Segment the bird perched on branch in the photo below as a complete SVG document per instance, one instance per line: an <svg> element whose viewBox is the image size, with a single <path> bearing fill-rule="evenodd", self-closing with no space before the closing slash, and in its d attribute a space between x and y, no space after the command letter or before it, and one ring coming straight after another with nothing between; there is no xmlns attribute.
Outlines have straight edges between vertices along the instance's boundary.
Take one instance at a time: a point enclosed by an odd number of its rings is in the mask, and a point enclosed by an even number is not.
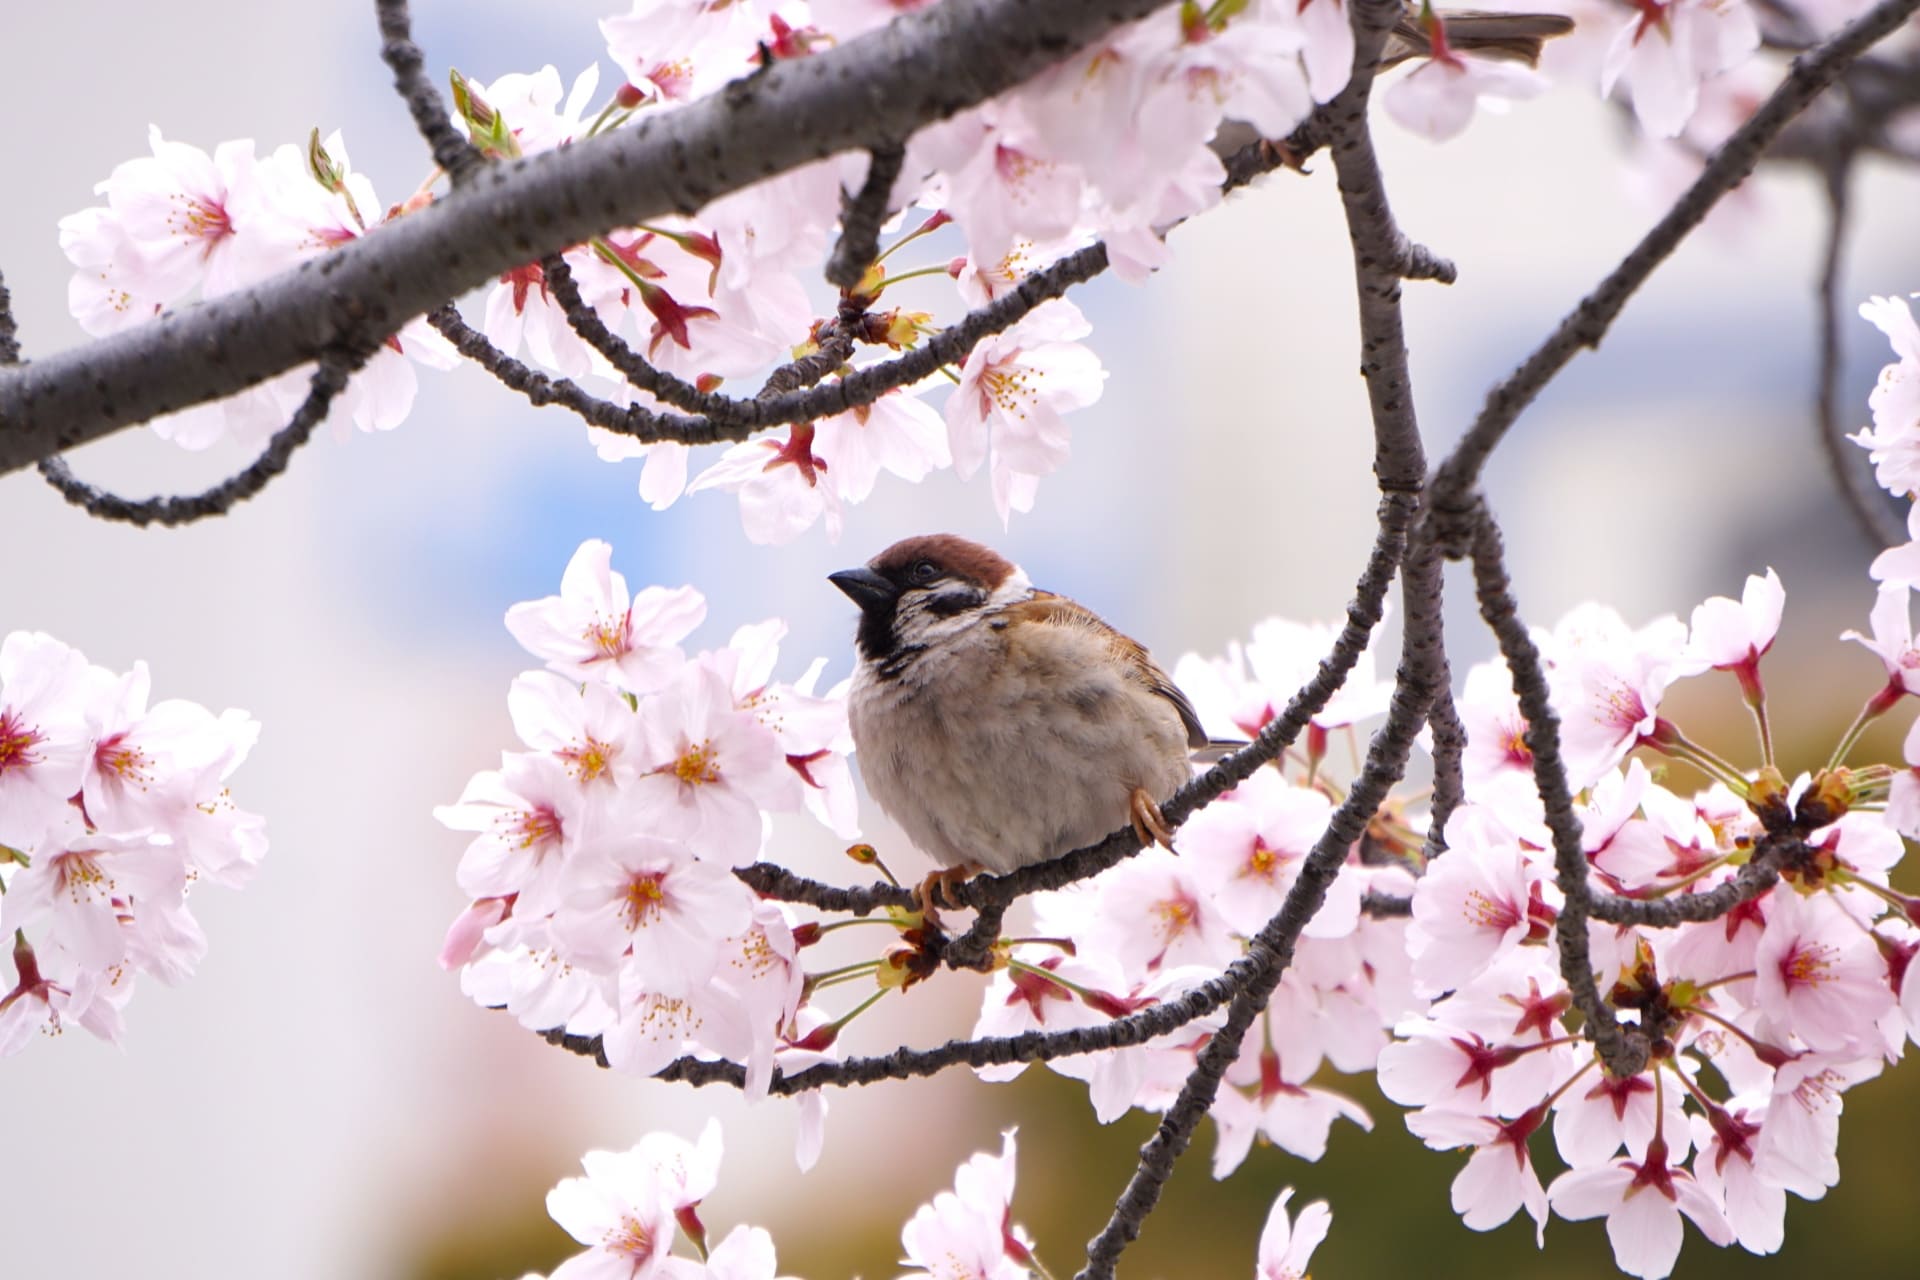
<svg viewBox="0 0 1920 1280"><path fill-rule="evenodd" d="M937 906L930 894L982 869L1002 873L1086 846L1130 822L1142 843L1171 841L1159 806L1190 778L1193 752L1229 748L1210 741L1190 703L1139 645L1069 598L1034 589L1025 573L991 549L950 534L905 538L861 568L833 573L829 579L861 608L849 715L860 767L870 794L916 845L943 866L918 889L922 905Z"/></svg>

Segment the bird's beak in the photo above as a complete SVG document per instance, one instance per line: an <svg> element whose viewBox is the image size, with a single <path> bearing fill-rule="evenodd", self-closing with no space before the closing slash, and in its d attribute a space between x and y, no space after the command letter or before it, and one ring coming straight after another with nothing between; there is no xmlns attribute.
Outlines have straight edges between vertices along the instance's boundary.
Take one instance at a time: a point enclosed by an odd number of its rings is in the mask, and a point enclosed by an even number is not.
<svg viewBox="0 0 1920 1280"><path fill-rule="evenodd" d="M828 579L860 607L864 614L891 609L899 595L898 588L886 578L870 569L859 568L840 571L829 575Z"/></svg>

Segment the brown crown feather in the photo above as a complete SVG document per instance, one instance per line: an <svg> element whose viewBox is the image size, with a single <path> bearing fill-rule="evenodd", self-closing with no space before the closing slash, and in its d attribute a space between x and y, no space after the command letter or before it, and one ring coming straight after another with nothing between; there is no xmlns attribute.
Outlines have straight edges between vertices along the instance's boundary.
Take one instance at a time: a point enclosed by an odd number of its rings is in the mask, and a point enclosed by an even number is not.
<svg viewBox="0 0 1920 1280"><path fill-rule="evenodd" d="M1015 566L991 549L953 534L935 534L910 537L897 542L869 562L871 570L888 577L897 577L916 561L924 559L949 573L976 583L990 592L1001 586L1014 572Z"/></svg>

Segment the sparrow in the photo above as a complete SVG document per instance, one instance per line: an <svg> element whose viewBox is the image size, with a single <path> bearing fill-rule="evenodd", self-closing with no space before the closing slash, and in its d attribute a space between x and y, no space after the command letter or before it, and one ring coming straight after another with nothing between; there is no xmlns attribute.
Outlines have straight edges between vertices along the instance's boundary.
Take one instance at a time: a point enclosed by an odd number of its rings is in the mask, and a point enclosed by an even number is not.
<svg viewBox="0 0 1920 1280"><path fill-rule="evenodd" d="M1190 778L1193 753L1229 747L1210 740L1190 702L1138 644L1071 599L1034 588L1023 570L988 548L949 533L905 538L862 567L828 576L860 609L849 711L857 757L869 794L917 846L942 866L915 891L922 907L934 907L933 891L981 870L1003 873L1088 846L1129 822L1143 844L1172 840L1159 806Z"/></svg>

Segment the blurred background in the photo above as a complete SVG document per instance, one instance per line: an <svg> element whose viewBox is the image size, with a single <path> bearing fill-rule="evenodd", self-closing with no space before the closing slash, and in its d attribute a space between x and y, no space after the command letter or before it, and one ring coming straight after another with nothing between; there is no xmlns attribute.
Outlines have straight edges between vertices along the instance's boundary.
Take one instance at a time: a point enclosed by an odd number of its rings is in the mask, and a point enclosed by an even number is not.
<svg viewBox="0 0 1920 1280"><path fill-rule="evenodd" d="M959 1075L834 1095L824 1159L804 1178L793 1170L791 1107L614 1077L469 1004L433 958L460 900L451 871L466 840L429 816L513 740L503 695L526 660L499 623L509 603L550 594L581 539L606 538L631 585L696 583L712 607L690 647L722 645L735 625L777 614L792 623L781 678L827 654L829 683L850 670L851 608L823 579L907 533L944 528L989 541L1172 661L1187 650L1216 653L1266 615L1332 619L1344 606L1371 535L1374 496L1347 245L1328 161L1279 175L1175 235L1175 263L1143 289L1101 280L1079 294L1110 376L1103 401L1073 418L1074 460L1042 485L1037 511L1000 529L985 482L883 483L833 547L819 528L780 550L748 546L731 496L703 494L656 515L635 497L638 464L601 464L566 414L529 409L477 372L427 373L412 419L390 436L316 440L264 497L204 526L151 533L88 521L28 473L0 480L0 630L46 629L116 671L146 658L159 696L247 709L265 728L234 795L269 820L271 852L250 889L195 895L211 948L196 978L176 990L148 981L130 1007L124 1051L74 1032L0 1063L0 1272L10 1275L488 1280L549 1268L574 1248L545 1215L542 1196L590 1147L624 1148L653 1127L693 1136L710 1112L726 1121L728 1160L703 1217L717 1233L743 1220L773 1229L785 1275L894 1275L900 1225L966 1158L1020 1125L1019 1218L1062 1278L1111 1207L1152 1119L1096 1126L1082 1086L1036 1069L1010 1087ZM1692 241L1522 421L1488 476L1524 611L1538 624L1595 597L1637 623L1727 593L1772 564L1788 585L1788 618L1767 671L1788 771L1819 758L1882 676L1873 656L1834 637L1867 621L1871 547L1843 509L1814 441L1812 394L1820 209L1814 177L1792 170L1750 183L1748 216ZM0 119L7 120L0 253L29 358L77 343L54 226L119 162L145 152L147 124L202 147L250 135L263 150L337 127L387 200L413 189L427 163L379 60L372 5L72 2L0 10ZM1463 429L1485 393L1653 221L1634 194L1621 120L1570 86L1436 147L1382 123L1382 156L1402 225L1461 269L1456 286L1409 285L1406 311L1421 418L1436 452ZM1340 1127L1318 1166L1263 1148L1225 1185L1207 1177L1208 1125L1123 1269L1132 1277L1245 1276L1275 1189L1333 1201L1336 1226L1313 1264L1317 1275L1612 1275L1600 1223L1552 1224L1544 1255L1521 1224L1476 1237L1447 1208L1458 1157L1420 1149L1391 1105L1351 1080L1377 1128ZM1768 1260L1687 1243L1681 1274L1906 1273L1916 1250L1920 1072L1906 1068L1848 1095L1839 1189L1818 1205L1792 1201L1786 1249ZM480 80L553 62L567 80L602 52L594 23L615 1L420 0L416 27L437 77L451 64ZM1868 166L1845 276L1845 420L1856 427L1888 345L1851 307L1867 295L1920 289L1917 177ZM233 454L187 455L135 431L76 453L79 473L133 495L200 488L243 462ZM939 1041L970 1026L982 979L948 974L856 1029L854 1051ZM1668 711L1697 738L1746 760L1752 739L1731 680L1683 685ZM815 875L860 879L823 830L798 822L781 830L777 854ZM1491 652L1452 580L1456 669ZM905 878L923 867L872 813L867 832ZM1894 759L1904 720L1866 744ZM903 300L950 307L939 280Z"/></svg>

